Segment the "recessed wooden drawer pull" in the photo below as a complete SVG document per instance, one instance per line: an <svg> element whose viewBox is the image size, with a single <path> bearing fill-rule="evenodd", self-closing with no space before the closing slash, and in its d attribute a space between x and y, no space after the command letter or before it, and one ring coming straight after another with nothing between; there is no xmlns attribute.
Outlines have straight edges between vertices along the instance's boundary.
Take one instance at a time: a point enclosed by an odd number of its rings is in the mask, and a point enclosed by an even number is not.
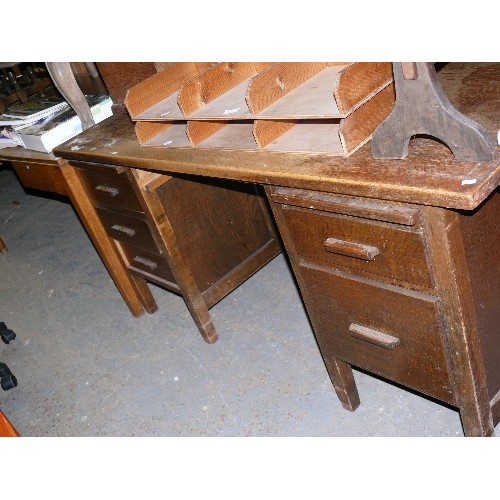
<svg viewBox="0 0 500 500"><path fill-rule="evenodd" d="M156 269L158 266L156 263L148 259L139 256L135 256L132 260L137 263L141 264L151 269L152 270Z"/></svg>
<svg viewBox="0 0 500 500"><path fill-rule="evenodd" d="M379 249L377 247L356 243L340 240L333 238L327 238L324 243L325 250L329 252L343 255L368 261L372 261L379 253Z"/></svg>
<svg viewBox="0 0 500 500"><path fill-rule="evenodd" d="M99 193L100 194L112 197L115 197L119 192L119 190L115 188L108 187L100 185L99 185L95 187L95 191Z"/></svg>
<svg viewBox="0 0 500 500"><path fill-rule="evenodd" d="M379 331L366 327L352 323L349 328L350 335L354 337L374 344L387 349L394 349L400 342L399 338L395 337Z"/></svg>
<svg viewBox="0 0 500 500"><path fill-rule="evenodd" d="M131 237L135 235L136 231L130 228L116 224L112 226L111 225L111 229L115 230L128 236Z"/></svg>

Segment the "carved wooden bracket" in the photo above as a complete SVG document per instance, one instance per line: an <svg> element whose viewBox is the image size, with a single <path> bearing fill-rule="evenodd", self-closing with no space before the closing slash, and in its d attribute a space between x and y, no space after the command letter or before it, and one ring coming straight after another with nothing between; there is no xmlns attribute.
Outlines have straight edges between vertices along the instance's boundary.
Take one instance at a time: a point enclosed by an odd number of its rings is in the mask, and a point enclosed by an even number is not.
<svg viewBox="0 0 500 500"><path fill-rule="evenodd" d="M426 134L442 140L452 151L457 161L491 161L496 145L485 129L480 125L459 112L452 106L439 83L433 63L418 62L420 63L393 63L393 67L396 95L396 101L394 109L387 119L378 126L372 137L371 150L373 159L402 159L407 156L410 138L418 134Z"/></svg>
<svg viewBox="0 0 500 500"><path fill-rule="evenodd" d="M86 130L95 124L95 123L88 104L76 80L69 62L48 62L45 63L49 73L55 85L65 99L76 112L82 123L82 130Z"/></svg>

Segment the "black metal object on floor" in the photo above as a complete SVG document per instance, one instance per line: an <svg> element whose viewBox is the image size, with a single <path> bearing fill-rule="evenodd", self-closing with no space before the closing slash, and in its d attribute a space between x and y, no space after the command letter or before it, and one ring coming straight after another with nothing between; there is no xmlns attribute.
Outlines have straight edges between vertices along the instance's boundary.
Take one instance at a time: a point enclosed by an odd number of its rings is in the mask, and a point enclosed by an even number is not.
<svg viewBox="0 0 500 500"><path fill-rule="evenodd" d="M2 389L6 391L13 388L17 386L17 380L8 367L5 363L0 362L0 385ZM4 322L0 322L0 335L2 340L5 344L9 344L13 340L16 338L16 334L12 330L8 329Z"/></svg>

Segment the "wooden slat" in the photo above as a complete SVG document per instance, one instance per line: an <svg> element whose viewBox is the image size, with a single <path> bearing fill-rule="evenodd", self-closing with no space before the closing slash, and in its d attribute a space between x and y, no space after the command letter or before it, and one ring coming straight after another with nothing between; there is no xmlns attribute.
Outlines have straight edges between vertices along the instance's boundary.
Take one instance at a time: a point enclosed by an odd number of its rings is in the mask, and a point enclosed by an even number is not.
<svg viewBox="0 0 500 500"><path fill-rule="evenodd" d="M225 122L217 121L189 121L187 125L187 134L190 141L193 146L196 146L200 143L207 139L207 138L220 130L225 126Z"/></svg>
<svg viewBox="0 0 500 500"><path fill-rule="evenodd" d="M144 147L157 147L170 148L183 147L181 148L192 147L186 132L186 124L184 121L179 123L173 123L168 127L166 127L156 135L140 145ZM141 123L147 123L146 121ZM166 123L161 125L167 125Z"/></svg>
<svg viewBox="0 0 500 500"><path fill-rule="evenodd" d="M275 63L267 62L253 62L255 69L256 73L258 73L262 72L266 70L274 64Z"/></svg>
<svg viewBox="0 0 500 500"><path fill-rule="evenodd" d="M392 83L371 99L358 108L346 118L341 121L340 132L340 137L346 152L349 156L370 139L377 126L388 117L394 107L395 97L394 84Z"/></svg>
<svg viewBox="0 0 500 500"><path fill-rule="evenodd" d="M256 150L257 146L253 134L253 122L245 122L229 121L221 129L208 137L204 141L199 143L197 147L204 148L216 148L231 149L252 150Z"/></svg>
<svg viewBox="0 0 500 500"><path fill-rule="evenodd" d="M254 126L254 136L258 147L262 149L277 139L287 131L291 129L297 122L294 120L281 120L277 121L271 120L256 120Z"/></svg>
<svg viewBox="0 0 500 500"><path fill-rule="evenodd" d="M284 119L291 118L304 119L327 118L340 118L344 116L340 111L334 98L333 91L336 87L340 72L342 68L340 65L333 67L326 67L277 101L258 114L258 118L277 118Z"/></svg>
<svg viewBox="0 0 500 500"><path fill-rule="evenodd" d="M148 107L144 111L132 116L132 119L138 121L142 120L151 121L166 121L179 120L184 118L184 116L178 105L178 101L179 89L164 99Z"/></svg>
<svg viewBox="0 0 500 500"><path fill-rule="evenodd" d="M165 123L143 122L137 122L135 125L135 130L136 134L139 144L143 144L157 135L171 127L172 123Z"/></svg>
<svg viewBox="0 0 500 500"><path fill-rule="evenodd" d="M207 70L216 65L218 63L210 62L196 62L194 63L198 70L198 74L202 74ZM180 62L154 62L154 65L158 73L167 69L179 63Z"/></svg>
<svg viewBox="0 0 500 500"><path fill-rule="evenodd" d="M281 248L276 239L271 239L268 243L262 246L262 247L227 274L224 279L219 280L202 293L203 297L209 308L218 302L235 288L233 284L242 282L244 279L264 265L281 252Z"/></svg>
<svg viewBox="0 0 500 500"><path fill-rule="evenodd" d="M128 90L125 99L125 105L130 114L133 119L148 109L166 99L179 89L185 82L198 76L207 67L204 65L199 66L195 62L182 62L170 66L163 71L148 78ZM156 116L151 117L156 118Z"/></svg>
<svg viewBox="0 0 500 500"><path fill-rule="evenodd" d="M385 201L379 201L368 198L362 199L349 196L340 195L293 188L279 187L274 187L271 194L271 198L275 202L287 205L318 210L368 219L388 222L410 226L414 226L419 219L419 214L417 209L408 207L404 205L387 204Z"/></svg>
<svg viewBox="0 0 500 500"><path fill-rule="evenodd" d="M384 62L375 62L365 63L357 62L347 67L340 73L337 87L334 92L339 110L345 117L352 112L359 106L381 90L392 81L392 64Z"/></svg>
<svg viewBox="0 0 500 500"><path fill-rule="evenodd" d="M247 100L250 111L255 115L261 112L272 104L281 99L314 75L318 73L326 67L326 63L317 62L311 63L278 63L267 70L256 76L252 79L249 85L247 95Z"/></svg>
<svg viewBox="0 0 500 500"><path fill-rule="evenodd" d="M340 125L338 120L332 121L307 120L299 122L274 141L266 146L263 150L272 151L307 152L322 152L332 154L336 156L343 156L344 152L339 135L339 129Z"/></svg>
<svg viewBox="0 0 500 500"><path fill-rule="evenodd" d="M180 107L185 116L191 118L194 113L228 92L257 74L264 67L266 63L254 64L256 63L222 63L207 71L199 77L185 84L180 93L178 101ZM209 113L205 118L231 118L236 116L225 115L224 110L236 109L222 106L221 110L216 112L212 117ZM243 101L244 105L236 107L244 107L247 116L249 112L244 98L246 94L246 87L243 87Z"/></svg>

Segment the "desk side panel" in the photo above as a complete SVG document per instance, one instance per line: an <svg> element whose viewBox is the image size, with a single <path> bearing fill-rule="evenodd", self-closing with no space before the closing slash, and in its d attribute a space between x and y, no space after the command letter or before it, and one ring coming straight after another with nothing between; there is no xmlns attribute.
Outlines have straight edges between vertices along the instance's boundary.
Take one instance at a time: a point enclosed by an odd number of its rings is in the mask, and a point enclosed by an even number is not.
<svg viewBox="0 0 500 500"><path fill-rule="evenodd" d="M460 217L460 221L472 292L475 312L479 329L489 397L492 401L500 391L500 308L500 266L499 262L500 242L500 189L498 188L491 196L472 213L463 212ZM500 420L500 407L493 413L494 421Z"/></svg>
<svg viewBox="0 0 500 500"><path fill-rule="evenodd" d="M234 270L245 264L248 259L254 260L260 252L275 239L275 235L271 230L271 221L252 185L248 184L209 180L198 178L175 178L159 187L157 191L167 216L176 234L182 252L195 272L196 280L200 290L205 291L215 285L220 285L219 280L229 279ZM256 259L254 269L243 278L245 279L269 260L269 256L258 264ZM277 245L272 257L280 251ZM234 283L232 288L240 283Z"/></svg>

